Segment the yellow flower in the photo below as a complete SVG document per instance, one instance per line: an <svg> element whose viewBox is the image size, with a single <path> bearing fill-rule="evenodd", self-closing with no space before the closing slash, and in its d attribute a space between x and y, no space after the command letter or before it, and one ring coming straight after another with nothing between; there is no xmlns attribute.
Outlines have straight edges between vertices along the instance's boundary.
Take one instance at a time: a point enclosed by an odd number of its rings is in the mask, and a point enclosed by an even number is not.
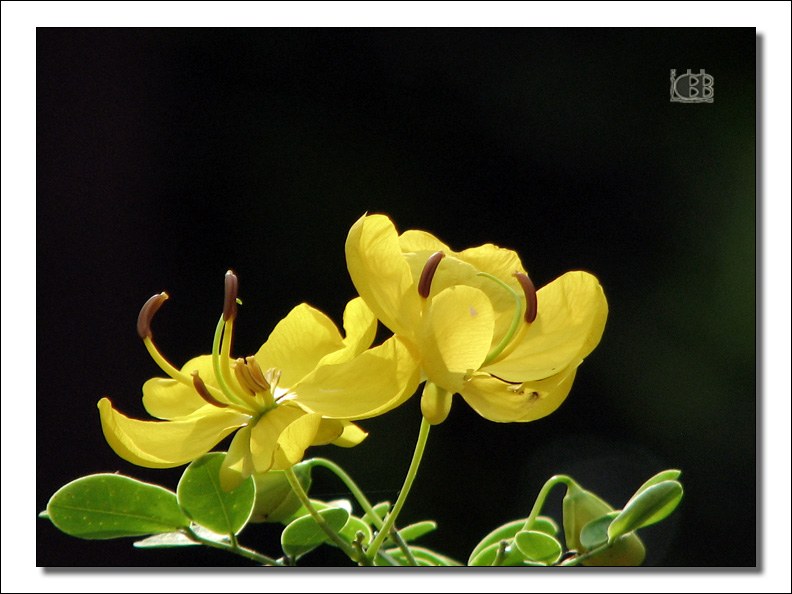
<svg viewBox="0 0 792 594"><path fill-rule="evenodd" d="M137 329L153 358L170 377L149 379L143 386L143 403L149 414L163 421L143 421L129 418L116 411L106 397L98 402L103 431L109 444L122 458L144 467L163 468L183 465L199 457L236 430L220 474L224 489L230 490L252 473L287 468L301 460L308 446L331 443L348 448L363 440L367 433L349 421L374 416L399 405L414 392L419 382L419 369L407 343L395 336L376 348L368 349L376 332L376 317L359 297L348 302L344 314L345 338L327 316L306 304L297 305L274 329L268 339L254 356L232 360L230 353L236 309L237 278L230 271L226 276L226 302L223 316L218 323L212 354L191 359L179 371L166 361L154 345L150 328L151 317L167 298L165 293L152 297L141 310Z"/></svg>
<svg viewBox="0 0 792 594"><path fill-rule="evenodd" d="M409 345L422 369L422 378L427 380L421 403L424 416L433 424L444 421L450 409L452 395L458 393L482 416L496 422L530 421L546 416L558 408L568 394L578 366L600 341L607 316L607 302L598 280L588 272L570 271L536 292L516 252L488 244L456 252L429 233L411 229L399 235L391 220L382 215L363 216L351 227L346 244L346 257L351 278L360 296L382 322Z"/></svg>

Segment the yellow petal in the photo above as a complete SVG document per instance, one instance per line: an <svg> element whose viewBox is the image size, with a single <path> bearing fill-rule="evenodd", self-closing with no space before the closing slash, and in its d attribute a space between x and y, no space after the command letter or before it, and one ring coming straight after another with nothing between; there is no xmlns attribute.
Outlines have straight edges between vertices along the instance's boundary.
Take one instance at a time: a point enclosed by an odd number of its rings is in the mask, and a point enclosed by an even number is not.
<svg viewBox="0 0 792 594"><path fill-rule="evenodd" d="M494 317L490 301L482 291L471 287L462 285L446 289L436 296L426 308L424 322L419 333L419 346L423 369L429 380L453 394L462 390L465 375L478 369L488 354L492 341Z"/></svg>
<svg viewBox="0 0 792 594"><path fill-rule="evenodd" d="M421 300L409 266L402 255L397 232L392 222L383 215L364 215L351 228L347 238L345 249L348 269L353 283L359 294L383 323L395 333L408 337L412 337L420 316Z"/></svg>
<svg viewBox="0 0 792 594"><path fill-rule="evenodd" d="M511 287L524 303L523 292L518 282L512 275L516 272L526 272L516 252L490 244L467 249L460 252L454 252L435 237L423 231L410 230L403 233L399 239L405 258L410 266L413 277L417 283L428 258L437 251L444 251L446 257L440 262L432 281L430 296L434 296L450 286L459 285L467 285L483 290L490 299L495 315L495 327L493 335L493 347L498 343L511 324L515 313L515 304L513 295L491 280L477 274L483 272L493 275Z"/></svg>
<svg viewBox="0 0 792 594"><path fill-rule="evenodd" d="M515 251L499 247L492 244L487 244L480 246L466 249L456 255L457 258L472 265L479 270L493 275L511 284L519 290L519 283L512 278L515 272L525 273L521 260Z"/></svg>
<svg viewBox="0 0 792 594"><path fill-rule="evenodd" d="M303 303L292 309L286 317L277 324L266 342L255 355L256 360L264 371L277 366L282 372L279 385L288 389L313 370L323 357L344 347L344 343L336 326L327 316L315 308Z"/></svg>
<svg viewBox="0 0 792 594"><path fill-rule="evenodd" d="M208 404L197 392L193 386L168 378L152 378L143 384L143 403L148 413L157 418L164 419L173 419L189 415ZM210 355L204 355L188 361L181 369L189 378L191 371L198 370L201 378L207 385L217 386Z"/></svg>
<svg viewBox="0 0 792 594"><path fill-rule="evenodd" d="M319 425L316 435L310 445L324 445L332 442L341 436L344 430L344 422L336 419L332 419L322 418Z"/></svg>
<svg viewBox="0 0 792 594"><path fill-rule="evenodd" d="M598 343L602 335L607 317L608 307L603 291L596 277L586 272L574 271L563 275L537 292L538 311L537 318L521 336L519 344L505 356L488 365L484 370L505 380L519 382L543 379L558 373L576 360L587 356Z"/></svg>
<svg viewBox="0 0 792 594"><path fill-rule="evenodd" d="M368 350L350 361L336 365L328 365L320 367L293 389L299 402L326 417L351 420L373 417L394 408L409 398L416 389L420 379L420 369L417 353L409 343L398 337L391 337L379 346Z"/></svg>
<svg viewBox="0 0 792 594"><path fill-rule="evenodd" d="M141 466L152 468L168 468L188 463L207 452L226 436L249 420L249 416L240 413L232 409L221 409L208 405L189 416L173 421L143 421L129 418L113 409L110 399L102 398L98 404L103 432L109 444L117 454L128 461Z"/></svg>
<svg viewBox="0 0 792 594"><path fill-rule="evenodd" d="M476 374L460 393L467 403L483 417L496 422L528 422L544 417L555 411L566 398L571 388L579 361L556 375L543 380L530 382L520 385L512 385L485 374Z"/></svg>
<svg viewBox="0 0 792 594"><path fill-rule="evenodd" d="M281 433L290 423L307 414L295 406L281 405L265 413L252 427L251 432L250 446L255 472L266 472L272 467L274 460L274 455L278 445L278 439Z"/></svg>
<svg viewBox="0 0 792 594"><path fill-rule="evenodd" d="M344 312L343 321L346 336L343 340L343 348L324 356L317 365L322 365L338 363L352 359L370 346L375 337L377 329L377 320L374 314L361 297L357 297L348 302Z"/></svg>
<svg viewBox="0 0 792 594"><path fill-rule="evenodd" d="M453 250L433 235L427 232L420 230L408 230L399 235L399 245L403 253L425 251L431 254L441 250L448 256L454 254Z"/></svg>
<svg viewBox="0 0 792 594"><path fill-rule="evenodd" d="M338 438L332 441L333 445L341 447L353 447L359 444L367 437L368 433L353 423L346 421L342 421L343 427L343 432Z"/></svg>
<svg viewBox="0 0 792 594"><path fill-rule="evenodd" d="M224 459L219 472L221 487L226 491L230 491L238 487L242 482L246 478L252 474L253 470L252 456L250 450L250 443L251 427L248 425L240 429L234 436L229 447L227 455Z"/></svg>
<svg viewBox="0 0 792 594"><path fill-rule="evenodd" d="M278 447L275 454L276 469L283 469L288 468L302 460L305 450L316 440L322 418L320 414L304 414L286 426L277 439Z"/></svg>

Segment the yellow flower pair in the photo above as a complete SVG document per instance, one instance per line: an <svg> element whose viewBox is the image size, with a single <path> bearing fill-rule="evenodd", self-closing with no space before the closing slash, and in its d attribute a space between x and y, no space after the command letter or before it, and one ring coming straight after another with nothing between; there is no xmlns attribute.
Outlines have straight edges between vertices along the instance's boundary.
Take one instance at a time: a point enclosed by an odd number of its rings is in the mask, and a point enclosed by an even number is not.
<svg viewBox="0 0 792 594"><path fill-rule="evenodd" d="M137 328L151 355L170 378L153 378L143 385L143 402L148 413L162 421L140 421L123 416L104 398L98 403L105 439L122 458L142 466L158 468L178 466L198 458L236 430L220 475L224 488L231 489L251 473L286 468L300 461L309 446L330 443L348 447L360 443L367 434L351 422L385 413L407 400L425 380L421 405L424 415L431 424L446 419L453 394L459 393L479 414L495 422L532 421L555 411L569 392L577 367L600 340L607 315L607 303L597 279L585 272L570 272L536 292L516 253L489 244L456 253L427 232L409 231L399 235L387 216L375 215L361 217L349 232L346 247L347 266L359 296L348 303L344 313L344 338L330 319L305 303L294 308L275 328L255 356L233 359L230 354L237 299L237 277L230 272L226 275L226 303L215 334L212 354L193 359L177 370L155 348L150 327L151 319L168 295L154 295L141 311ZM395 334L372 349L378 319Z"/></svg>

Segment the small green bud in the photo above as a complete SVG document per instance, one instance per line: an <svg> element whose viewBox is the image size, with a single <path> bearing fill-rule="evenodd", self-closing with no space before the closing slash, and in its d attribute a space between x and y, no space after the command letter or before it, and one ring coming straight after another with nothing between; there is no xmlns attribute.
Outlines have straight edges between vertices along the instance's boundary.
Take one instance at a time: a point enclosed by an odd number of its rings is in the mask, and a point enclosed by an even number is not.
<svg viewBox="0 0 792 594"><path fill-rule="evenodd" d="M568 486L567 492L563 500L563 520L566 543L568 549L584 553L588 550L582 544L580 538L581 532L588 523L614 511L610 505L594 494L574 483ZM641 564L645 557L645 547L637 534L631 533L621 538L611 547L583 561L582 565L593 566L636 566Z"/></svg>
<svg viewBox="0 0 792 594"><path fill-rule="evenodd" d="M250 520L257 523L266 522L281 522L289 519L301 506L301 502L291 487L284 471L278 470L264 473L256 473L252 474L256 487L256 495L254 507ZM292 468L306 492L311 485L310 467L303 464L297 464Z"/></svg>

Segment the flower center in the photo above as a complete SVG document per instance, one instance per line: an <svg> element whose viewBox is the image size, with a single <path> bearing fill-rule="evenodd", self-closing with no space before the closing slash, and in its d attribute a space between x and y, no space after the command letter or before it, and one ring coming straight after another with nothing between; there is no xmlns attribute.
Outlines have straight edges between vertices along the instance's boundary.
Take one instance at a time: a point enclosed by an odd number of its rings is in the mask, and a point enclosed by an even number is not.
<svg viewBox="0 0 792 594"><path fill-rule="evenodd" d="M237 312L238 296L238 279L230 269L226 274L224 311L217 325L212 348L212 366L219 388L205 383L197 370L187 374L177 369L165 359L154 344L151 323L154 315L168 298L165 292L153 296L144 304L138 317L137 330L151 356L164 372L181 383L192 387L208 403L219 408L233 407L243 413L258 416L277 406L278 402L286 397L288 391L276 387L282 372L276 367L263 372L254 357L240 358L232 361L230 355L234 323Z"/></svg>

